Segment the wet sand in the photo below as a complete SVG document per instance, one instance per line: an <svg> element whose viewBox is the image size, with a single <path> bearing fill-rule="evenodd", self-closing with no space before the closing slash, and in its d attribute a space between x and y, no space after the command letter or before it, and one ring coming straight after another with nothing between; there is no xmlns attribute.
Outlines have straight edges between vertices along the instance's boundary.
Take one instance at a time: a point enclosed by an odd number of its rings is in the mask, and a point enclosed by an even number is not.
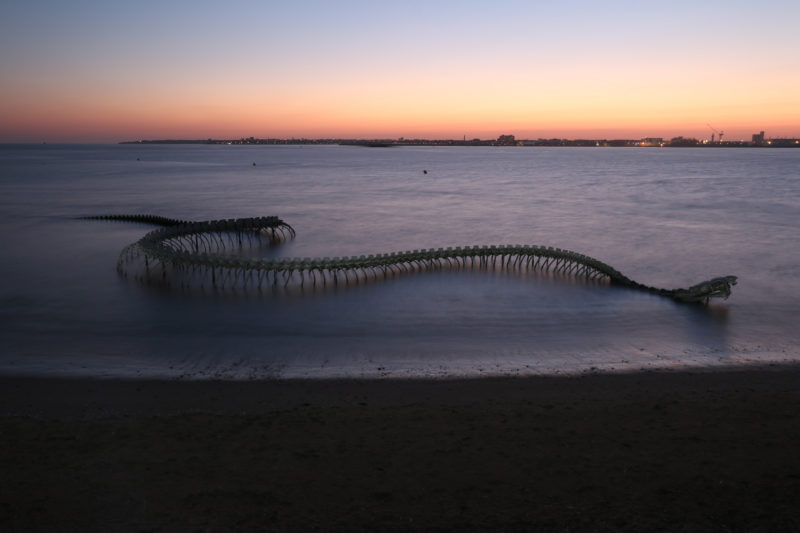
<svg viewBox="0 0 800 533"><path fill-rule="evenodd" d="M794 366L702 372L432 381L373 380L217 382L141 381L0 377L0 531L800 531L800 368Z"/></svg>

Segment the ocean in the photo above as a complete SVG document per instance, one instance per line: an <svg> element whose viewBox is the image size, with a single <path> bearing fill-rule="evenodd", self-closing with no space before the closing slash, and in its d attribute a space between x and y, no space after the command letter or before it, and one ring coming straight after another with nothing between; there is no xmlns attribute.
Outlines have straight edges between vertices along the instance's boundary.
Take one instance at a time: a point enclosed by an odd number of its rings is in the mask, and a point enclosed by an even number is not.
<svg viewBox="0 0 800 533"><path fill-rule="evenodd" d="M203 145L5 145L0 154L0 374L144 378L223 379L370 377L466 377L701 368L800 361L800 237L800 150L782 149L466 147L368 147L327 145L247 146ZM685 287L716 276L735 275L740 279L730 299L690 306L644 292L562 276L512 270L429 271L333 288L278 291L182 290L145 285L119 276L114 266L122 249L154 228L144 224L83 220L80 215L145 213L194 220L276 215L295 227L297 238L268 253L289 257L327 257L482 244L536 244L572 250L604 261L634 280L663 288Z"/></svg>

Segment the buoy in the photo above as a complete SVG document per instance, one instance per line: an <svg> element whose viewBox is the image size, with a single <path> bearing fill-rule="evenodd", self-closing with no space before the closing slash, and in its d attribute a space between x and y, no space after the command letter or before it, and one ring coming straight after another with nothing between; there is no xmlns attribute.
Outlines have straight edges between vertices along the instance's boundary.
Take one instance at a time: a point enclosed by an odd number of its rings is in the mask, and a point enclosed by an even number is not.
<svg viewBox="0 0 800 533"><path fill-rule="evenodd" d="M427 170L423 170L423 173L426 174L428 173Z"/></svg>
<svg viewBox="0 0 800 533"><path fill-rule="evenodd" d="M256 166L256 163L254 162L253 161L252 166Z"/></svg>

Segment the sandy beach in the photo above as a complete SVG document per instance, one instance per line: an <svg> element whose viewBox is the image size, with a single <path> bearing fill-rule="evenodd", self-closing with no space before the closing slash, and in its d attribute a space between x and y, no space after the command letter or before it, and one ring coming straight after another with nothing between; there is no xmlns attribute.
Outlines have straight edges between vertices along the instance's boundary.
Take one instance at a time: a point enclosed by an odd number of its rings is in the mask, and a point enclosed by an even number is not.
<svg viewBox="0 0 800 533"><path fill-rule="evenodd" d="M460 380L196 381L138 381L1 377L0 530L11 531L800 531L800 369L796 366L699 372Z"/></svg>

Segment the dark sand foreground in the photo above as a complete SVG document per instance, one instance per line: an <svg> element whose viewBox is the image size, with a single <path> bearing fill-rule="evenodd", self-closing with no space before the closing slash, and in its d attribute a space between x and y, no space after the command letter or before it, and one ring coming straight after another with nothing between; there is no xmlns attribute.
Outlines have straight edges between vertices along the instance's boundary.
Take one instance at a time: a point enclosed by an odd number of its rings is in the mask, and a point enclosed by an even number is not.
<svg viewBox="0 0 800 533"><path fill-rule="evenodd" d="M438 381L322 381L178 382L0 378L0 531L795 531L800 531L800 371L796 366L773 369L541 378Z"/></svg>

